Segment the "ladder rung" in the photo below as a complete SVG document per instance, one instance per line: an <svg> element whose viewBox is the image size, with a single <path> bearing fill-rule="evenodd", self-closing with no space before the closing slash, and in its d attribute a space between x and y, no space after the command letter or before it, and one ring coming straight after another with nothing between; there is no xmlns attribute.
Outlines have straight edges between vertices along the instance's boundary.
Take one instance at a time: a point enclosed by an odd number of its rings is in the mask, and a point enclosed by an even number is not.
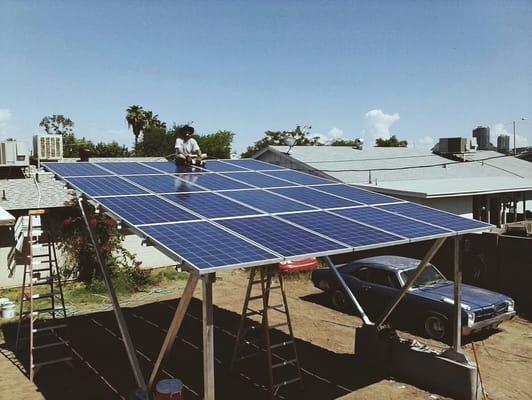
<svg viewBox="0 0 532 400"><path fill-rule="evenodd" d="M279 312L286 314L286 311L282 309L281 310L278 308L284 307L284 304L278 304L276 305L268 306L268 309L272 309Z"/></svg>
<svg viewBox="0 0 532 400"><path fill-rule="evenodd" d="M67 325L65 324L55 324L57 325L53 325L35 328L33 329L33 333L41 332L49 330L62 329L67 327Z"/></svg>
<svg viewBox="0 0 532 400"><path fill-rule="evenodd" d="M259 343L263 341L263 338L261 337L256 337L258 338L250 339L242 339L243 342L247 345L251 345Z"/></svg>
<svg viewBox="0 0 532 400"><path fill-rule="evenodd" d="M269 346L272 348L270 349L274 349L286 346L290 344L292 344L295 342L292 340L288 340L290 341L286 341L273 345Z"/></svg>
<svg viewBox="0 0 532 400"><path fill-rule="evenodd" d="M258 310L248 309L250 311L245 314L246 318L247 317L255 315L261 315L263 311L262 310Z"/></svg>
<svg viewBox="0 0 532 400"><path fill-rule="evenodd" d="M59 312L66 313L64 312L66 311L61 308L56 308L48 307L50 308L39 309L35 309L32 311L24 311L23 314L26 315L30 314L36 315L50 313L50 314L61 313Z"/></svg>
<svg viewBox="0 0 532 400"><path fill-rule="evenodd" d="M55 342L43 344L41 345L37 345L33 347L33 350L39 350L47 348L54 347L62 345L67 346L67 342L63 341L64 340L60 340Z"/></svg>
<svg viewBox="0 0 532 400"><path fill-rule="evenodd" d="M42 254L33 254L31 258L49 257L50 255L49 253L46 253Z"/></svg>
<svg viewBox="0 0 532 400"><path fill-rule="evenodd" d="M257 296L252 296L247 299L250 301L260 299L264 298L263 297L262 295L255 295Z"/></svg>
<svg viewBox="0 0 532 400"><path fill-rule="evenodd" d="M289 384L294 383L301 380L301 378L299 377L297 377L295 378L281 382L281 383L273 385L274 389L277 389L283 386L285 386Z"/></svg>
<svg viewBox="0 0 532 400"><path fill-rule="evenodd" d="M66 356L68 357L63 357L58 359L45 361L44 362L36 363L32 365L32 368L38 368L43 366L52 364L57 363L68 361L72 359L72 356Z"/></svg>
<svg viewBox="0 0 532 400"><path fill-rule="evenodd" d="M51 292L53 293L38 294L38 293L31 296L32 299L38 299L51 298L57 295L57 293L55 293ZM24 301L29 301L30 299L30 298L26 293L23 298Z"/></svg>
<svg viewBox="0 0 532 400"><path fill-rule="evenodd" d="M286 322L282 322L284 323L280 323L272 325L269 326L269 329L274 329L280 327L286 326L289 324Z"/></svg>
<svg viewBox="0 0 532 400"><path fill-rule="evenodd" d="M50 260L40 260L36 261L32 261L32 266L39 266L45 264L50 264L50 263L54 261L53 260L50 262Z"/></svg>
<svg viewBox="0 0 532 400"><path fill-rule="evenodd" d="M33 268L31 272L29 269L26 271L26 273L30 273L43 272L50 271L51 268L49 267L47 268Z"/></svg>
<svg viewBox="0 0 532 400"><path fill-rule="evenodd" d="M289 365L294 365L296 363L296 359L292 359L290 360L286 360L276 364L272 365L272 369L275 368L281 367Z"/></svg>
<svg viewBox="0 0 532 400"><path fill-rule="evenodd" d="M264 281L262 280L255 280L257 281L253 281L252 284L253 285L261 283L264 283L262 282L266 283L265 279Z"/></svg>
<svg viewBox="0 0 532 400"><path fill-rule="evenodd" d="M279 289L282 287L279 285L275 285L277 286L270 286L269 290L274 290Z"/></svg>
<svg viewBox="0 0 532 400"><path fill-rule="evenodd" d="M55 275L51 276L50 276L42 278L35 278L37 277L32 278L32 282L34 286L37 285L43 285L52 283L56 277Z"/></svg>
<svg viewBox="0 0 532 400"><path fill-rule="evenodd" d="M263 352L256 352L248 354L247 354L238 358L238 362L239 361L255 357L261 354Z"/></svg>

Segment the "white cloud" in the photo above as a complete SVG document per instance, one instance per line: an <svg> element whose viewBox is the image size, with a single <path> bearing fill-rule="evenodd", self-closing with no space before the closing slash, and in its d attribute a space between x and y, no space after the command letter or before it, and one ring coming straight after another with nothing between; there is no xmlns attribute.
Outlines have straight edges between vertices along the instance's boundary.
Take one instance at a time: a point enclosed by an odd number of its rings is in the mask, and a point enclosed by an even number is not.
<svg viewBox="0 0 532 400"><path fill-rule="evenodd" d="M415 148L419 150L430 150L435 145L436 141L437 140L433 137L427 135L422 137L415 140Z"/></svg>
<svg viewBox="0 0 532 400"><path fill-rule="evenodd" d="M387 139L391 137L390 128L400 119L400 115L398 113L390 114L385 114L382 110L378 109L368 111L365 115L365 124L366 126L361 135L365 137L370 136L374 139L380 138Z"/></svg>
<svg viewBox="0 0 532 400"><path fill-rule="evenodd" d="M6 133L5 132L7 127L11 119L12 115L10 109L4 108L0 108L0 134Z"/></svg>
<svg viewBox="0 0 532 400"><path fill-rule="evenodd" d="M514 148L514 139L513 132L509 132L502 123L498 123L491 127L490 132L490 138L492 143L496 146L497 144L497 137L501 135L508 135L510 138L510 148ZM516 147L524 147L528 146L528 139L525 137L516 133L515 138L516 143Z"/></svg>
<svg viewBox="0 0 532 400"><path fill-rule="evenodd" d="M341 139L343 138L344 134L343 130L340 129L336 127L331 128L326 134L312 132L310 136L314 137L318 137L321 144L328 144L336 140Z"/></svg>

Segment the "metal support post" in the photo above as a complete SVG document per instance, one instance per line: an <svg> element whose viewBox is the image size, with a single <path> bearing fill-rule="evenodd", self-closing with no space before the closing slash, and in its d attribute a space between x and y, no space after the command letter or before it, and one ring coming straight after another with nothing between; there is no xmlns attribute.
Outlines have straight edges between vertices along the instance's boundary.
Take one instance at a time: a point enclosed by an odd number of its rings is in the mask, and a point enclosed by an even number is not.
<svg viewBox="0 0 532 400"><path fill-rule="evenodd" d="M334 273L338 281L350 299L353 305L355 306L363 320L364 324L369 325L374 325L364 311L360 304L341 276L336 267L328 255L327 257L323 257L329 267Z"/></svg>
<svg viewBox="0 0 532 400"><path fill-rule="evenodd" d="M420 263L416 269L414 273L402 288L395 298L387 307L381 316L375 324L379 329L383 325L389 316L397 306L402 299L415 281L421 274L425 269L430 262L433 257L444 243L447 238L438 238L434 243Z"/></svg>
<svg viewBox="0 0 532 400"><path fill-rule="evenodd" d="M156 361L148 382L148 388L151 392L156 378L164 360L170 352L180 328L198 281L199 276L195 274L190 274L186 285L173 317L157 359Z"/></svg>
<svg viewBox="0 0 532 400"><path fill-rule="evenodd" d="M203 296L203 358L204 380L204 400L215 400L214 364L214 335L213 312L213 298L212 285L215 280L215 274L212 273L207 275L202 276Z"/></svg>
<svg viewBox="0 0 532 400"><path fill-rule="evenodd" d="M454 239L454 255L453 259L454 267L454 300L455 318L453 326L453 350L457 353L461 351L461 342L462 320L461 297L461 285L462 275L460 263L460 242L461 236L456 236Z"/></svg>
<svg viewBox="0 0 532 400"><path fill-rule="evenodd" d="M137 395L139 399L147 396L147 388L131 338L127 327L126 322L119 304L110 275L100 253L98 243L91 227L84 209L81 197L77 196L77 200L92 243L93 245L96 257L101 270L102 276L107 288L108 294L112 303L113 309L126 350L127 354L135 379L138 388Z"/></svg>

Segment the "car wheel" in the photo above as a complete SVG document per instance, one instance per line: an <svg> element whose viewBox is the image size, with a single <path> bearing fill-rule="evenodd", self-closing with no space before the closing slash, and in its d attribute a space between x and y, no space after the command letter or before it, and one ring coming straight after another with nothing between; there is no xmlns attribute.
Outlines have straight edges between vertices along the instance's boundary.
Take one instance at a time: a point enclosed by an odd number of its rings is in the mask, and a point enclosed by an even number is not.
<svg viewBox="0 0 532 400"><path fill-rule="evenodd" d="M347 299L344 292L338 289L337 289L332 292L331 297L332 304L334 308L343 311L345 311L347 307Z"/></svg>
<svg viewBox="0 0 532 400"><path fill-rule="evenodd" d="M436 315L430 315L424 320L424 325L425 333L432 339L441 340L447 337L448 331L448 325L447 320L440 316Z"/></svg>

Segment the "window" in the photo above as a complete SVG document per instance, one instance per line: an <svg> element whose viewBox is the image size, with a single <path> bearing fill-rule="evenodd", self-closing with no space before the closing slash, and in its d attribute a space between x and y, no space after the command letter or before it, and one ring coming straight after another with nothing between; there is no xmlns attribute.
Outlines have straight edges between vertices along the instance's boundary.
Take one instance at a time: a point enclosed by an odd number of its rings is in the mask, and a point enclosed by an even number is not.
<svg viewBox="0 0 532 400"><path fill-rule="evenodd" d="M398 282L397 278L393 272L379 269L371 268L367 268L367 278L363 280L365 280L368 282L384 286L394 288L400 288L399 282Z"/></svg>

